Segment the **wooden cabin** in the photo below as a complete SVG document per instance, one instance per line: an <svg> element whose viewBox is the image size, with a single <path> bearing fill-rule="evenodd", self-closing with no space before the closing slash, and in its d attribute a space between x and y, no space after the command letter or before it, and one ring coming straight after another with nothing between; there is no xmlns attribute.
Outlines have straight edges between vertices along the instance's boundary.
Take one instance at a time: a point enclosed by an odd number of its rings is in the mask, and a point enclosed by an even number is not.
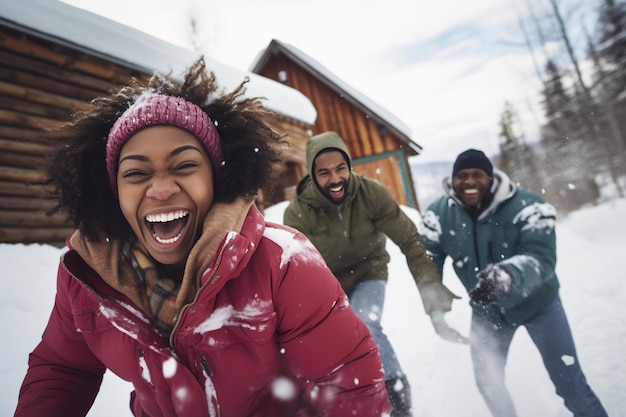
<svg viewBox="0 0 626 417"><path fill-rule="evenodd" d="M410 129L390 113L333 75L330 71L295 47L277 40L272 40L268 47L260 54L249 69L253 72L280 82L301 92L310 99L317 111L318 116L313 128L313 134L331 130L337 132L344 139L353 159L353 167L356 172L377 180L387 187L398 203L418 209L418 205L409 165L408 157L420 154L422 148L410 138ZM294 160L290 166L289 177L295 180L302 178L306 173L306 162ZM304 155L305 143L297 143L298 148L292 153Z"/></svg>
<svg viewBox="0 0 626 417"><path fill-rule="evenodd" d="M43 198L43 187L30 185L43 179L42 161L52 148L42 137L42 132L66 122L81 105L95 98L117 90L133 77L143 77L154 72L180 74L198 58L197 54L102 17L54 0L0 0L0 243L46 243L61 245L72 229L63 216L46 216L53 203ZM247 95L267 98L266 105L277 115L267 122L288 140L304 143L309 137L316 113L310 101L298 91L255 74L245 74L206 58L208 67L215 72L219 84L230 90L249 76ZM288 198L283 186L290 190L293 184L284 175L274 191L262 193L258 203L260 208ZM290 159L299 162L300 156Z"/></svg>

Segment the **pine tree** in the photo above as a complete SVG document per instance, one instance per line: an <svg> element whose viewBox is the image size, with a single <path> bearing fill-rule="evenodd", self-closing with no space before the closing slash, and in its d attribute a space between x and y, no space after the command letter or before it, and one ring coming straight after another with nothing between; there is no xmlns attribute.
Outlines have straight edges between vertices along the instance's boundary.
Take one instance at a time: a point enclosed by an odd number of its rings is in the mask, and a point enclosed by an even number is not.
<svg viewBox="0 0 626 417"><path fill-rule="evenodd" d="M499 139L500 154L499 159L498 166L511 177L512 180L527 188L539 193L545 188L540 179L544 176L539 174L537 167L537 157L531 148L527 145L518 115L511 103L507 101L501 114L499 124L500 128Z"/></svg>
<svg viewBox="0 0 626 417"><path fill-rule="evenodd" d="M596 85L598 86L596 95L603 104L606 121L606 136L610 138L611 153L609 159L614 176L626 174L626 1L604 0L599 9L599 16L597 28L597 42L596 46L589 42L589 51L594 63L595 72L594 76ZM618 184L618 194L623 194Z"/></svg>
<svg viewBox="0 0 626 417"><path fill-rule="evenodd" d="M568 211L583 203L586 198L578 194L577 189L585 189L589 184L589 178L593 178L591 172L595 168L587 164L591 145L587 135L589 127L581 115L583 108L580 102L580 94L574 86L566 89L563 75L553 60L548 60L545 69L545 76L543 93L546 123L541 127L542 145L545 151L544 168L548 172L549 179L544 185L548 199L561 211Z"/></svg>
<svg viewBox="0 0 626 417"><path fill-rule="evenodd" d="M598 44L596 48L600 56L604 71L608 76L610 88L615 97L622 95L626 93L626 2L617 0L604 0L599 10L598 29Z"/></svg>

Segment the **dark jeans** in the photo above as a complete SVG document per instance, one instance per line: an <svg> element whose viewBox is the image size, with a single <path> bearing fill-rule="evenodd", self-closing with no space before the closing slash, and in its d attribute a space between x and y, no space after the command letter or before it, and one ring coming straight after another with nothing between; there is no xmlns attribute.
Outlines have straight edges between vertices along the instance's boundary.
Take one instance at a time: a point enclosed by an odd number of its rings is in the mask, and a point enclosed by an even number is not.
<svg viewBox="0 0 626 417"><path fill-rule="evenodd" d="M391 344L383 330L381 323L385 298L386 281L377 279L375 280L369 280L359 283L348 295L350 305L357 315L367 326L378 347L385 376L385 380L389 380L404 375L394 350Z"/></svg>
<svg viewBox="0 0 626 417"><path fill-rule="evenodd" d="M560 298L558 297L541 312L524 324L532 340L537 347L558 395L563 398L565 406L573 413L574 417L608 417L601 403L588 384L580 366L570 328ZM517 327L505 325L494 325L481 315L474 313L472 317L470 340L475 379L477 386L493 416L498 417L517 417L512 399L505 385L505 367L510 345Z"/></svg>

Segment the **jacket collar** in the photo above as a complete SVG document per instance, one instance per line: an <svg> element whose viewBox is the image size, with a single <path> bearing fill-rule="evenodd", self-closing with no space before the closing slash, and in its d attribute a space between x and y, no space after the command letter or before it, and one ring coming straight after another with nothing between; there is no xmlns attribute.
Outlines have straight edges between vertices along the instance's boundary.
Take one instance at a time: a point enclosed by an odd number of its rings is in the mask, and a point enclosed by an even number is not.
<svg viewBox="0 0 626 417"><path fill-rule="evenodd" d="M262 216L250 200L239 199L231 203L215 203L209 212L204 222L202 235L192 249L188 258L183 279L169 311L159 313L159 318L174 322L182 307L192 301L199 289L207 284L212 283L211 292L216 292L231 278L246 265L262 236L264 221ZM98 242L89 241L77 230L68 241L70 253L79 255L83 262L98 275L88 273L73 256L68 257L73 261L64 263L70 273L88 287L101 301L115 293L111 288L126 296L149 317L153 316L149 300L143 286L126 262L121 262L122 242L102 240ZM234 251L238 262L220 262L227 247L229 250L229 258Z"/></svg>

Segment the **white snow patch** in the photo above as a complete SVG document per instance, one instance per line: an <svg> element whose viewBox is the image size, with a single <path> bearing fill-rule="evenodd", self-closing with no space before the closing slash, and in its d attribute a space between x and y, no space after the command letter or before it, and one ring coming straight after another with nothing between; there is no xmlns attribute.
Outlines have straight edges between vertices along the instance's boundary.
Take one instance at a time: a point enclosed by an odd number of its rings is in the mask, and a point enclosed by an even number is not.
<svg viewBox="0 0 626 417"><path fill-rule="evenodd" d="M201 334L216 330L228 325L235 326L243 326L253 330L264 331L265 325L253 326L244 322L264 315L270 309L272 305L271 301L254 299L242 311L238 311L231 305L218 308L205 320L194 329L194 333Z"/></svg>
<svg viewBox="0 0 626 417"><path fill-rule="evenodd" d="M537 274L541 274L540 262L534 257L526 255L516 255L499 263L499 265L511 265L522 272L525 265L531 265L534 269Z"/></svg>
<svg viewBox="0 0 626 417"><path fill-rule="evenodd" d="M393 387L394 391L399 392L404 388L404 385L401 379L397 379Z"/></svg>
<svg viewBox="0 0 626 417"><path fill-rule="evenodd" d="M149 323L149 321L145 315L142 312L131 305L127 303L120 301L119 304L127 310L131 312L136 317L145 323Z"/></svg>
<svg viewBox="0 0 626 417"><path fill-rule="evenodd" d="M517 214L513 220L513 223L523 222L527 223L523 226L523 230L532 229L540 230L544 229L548 234L554 230L556 223L556 209L551 205L547 203L535 203L524 208Z"/></svg>
<svg viewBox="0 0 626 417"><path fill-rule="evenodd" d="M217 399L217 395L215 387L212 380L205 370L203 368L203 374L205 378L205 393L207 400L209 415L209 417L214 417L218 416L218 412L219 404Z"/></svg>
<svg viewBox="0 0 626 417"><path fill-rule="evenodd" d="M142 353L139 357L139 365L142 372L141 374L143 379L147 381L148 383L152 384L152 380L151 377L145 358Z"/></svg>
<svg viewBox="0 0 626 417"><path fill-rule="evenodd" d="M312 262L326 266L325 262L317 250L308 239L297 239L296 234L287 230L271 227L265 227L264 236L280 246L283 251L280 265L281 269L287 262L291 261L300 260L306 262Z"/></svg>
<svg viewBox="0 0 626 417"><path fill-rule="evenodd" d="M178 365L177 361L172 357L169 358L163 362L162 367L162 372L164 377L168 379L173 377L176 373Z"/></svg>
<svg viewBox="0 0 626 417"><path fill-rule="evenodd" d="M176 390L175 395L179 400L183 401L187 398L188 394L188 389L185 387L180 387Z"/></svg>
<svg viewBox="0 0 626 417"><path fill-rule="evenodd" d="M293 382L288 379L284 377L280 377L273 381L271 385L271 390L273 395L280 400L287 401L293 398L296 394L296 388Z"/></svg>
<svg viewBox="0 0 626 417"><path fill-rule="evenodd" d="M419 227L420 231L425 237L434 242L439 242L439 238L442 233L442 229L438 217L432 211L428 210L422 217L421 223L424 223Z"/></svg>
<svg viewBox="0 0 626 417"><path fill-rule="evenodd" d="M136 340L138 340L138 336L136 332L132 332L131 330L121 326L117 321L119 317L118 313L114 309L108 308L100 304L100 312L110 321L112 325L123 333L127 335ZM131 323L127 319L123 319L127 323Z"/></svg>

